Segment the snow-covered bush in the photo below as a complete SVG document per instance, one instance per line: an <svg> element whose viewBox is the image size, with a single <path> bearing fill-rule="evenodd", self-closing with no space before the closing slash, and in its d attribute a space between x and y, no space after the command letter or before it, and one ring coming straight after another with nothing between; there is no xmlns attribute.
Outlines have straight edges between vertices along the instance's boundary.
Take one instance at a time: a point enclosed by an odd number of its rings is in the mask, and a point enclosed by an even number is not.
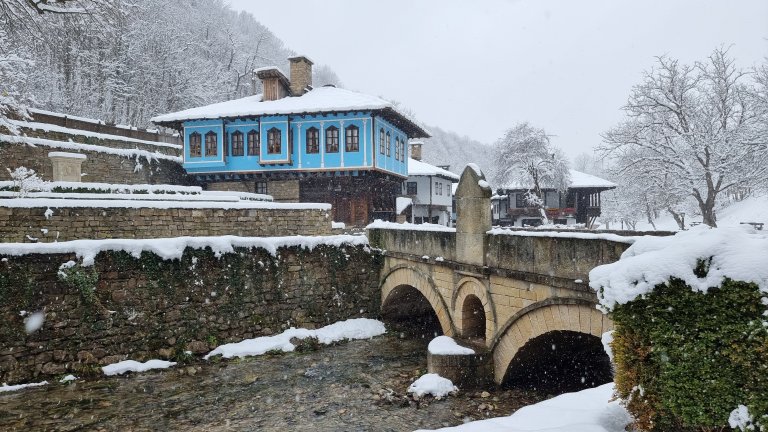
<svg viewBox="0 0 768 432"><path fill-rule="evenodd" d="M13 186L13 190L17 191L20 197L26 197L29 192L38 191L44 189L45 181L40 178L34 170L23 167L19 167L12 171L10 169L6 168L12 178Z"/></svg>
<svg viewBox="0 0 768 432"><path fill-rule="evenodd" d="M713 229L704 228L681 233L672 237L639 240L615 263L596 268L590 274L591 286L598 291L602 307L607 310L616 325L611 346L614 355L616 390L637 421L637 426L643 431L700 431L727 430L735 408L741 406L750 413L754 430L768 428L768 272L768 236L754 231L738 229Z"/></svg>

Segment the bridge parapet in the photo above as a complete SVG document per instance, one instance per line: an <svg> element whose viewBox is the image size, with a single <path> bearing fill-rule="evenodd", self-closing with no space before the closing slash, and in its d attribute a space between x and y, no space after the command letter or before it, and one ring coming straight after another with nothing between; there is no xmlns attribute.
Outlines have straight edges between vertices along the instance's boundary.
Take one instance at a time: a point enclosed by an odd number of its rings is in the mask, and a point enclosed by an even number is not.
<svg viewBox="0 0 768 432"><path fill-rule="evenodd" d="M516 273L518 278L538 283L542 281L561 286L566 282L578 281L586 286L589 271L596 266L617 261L634 240L634 237L623 237L613 234L572 232L525 231L491 230L483 236L484 264L479 265L465 262L457 255L457 233L447 228L434 232L426 229L410 230L400 224L378 224L368 228L368 235L371 245L381 249L389 256L409 257L416 261L428 260L442 262L446 265L468 269L480 273ZM553 279L562 279L557 284Z"/></svg>

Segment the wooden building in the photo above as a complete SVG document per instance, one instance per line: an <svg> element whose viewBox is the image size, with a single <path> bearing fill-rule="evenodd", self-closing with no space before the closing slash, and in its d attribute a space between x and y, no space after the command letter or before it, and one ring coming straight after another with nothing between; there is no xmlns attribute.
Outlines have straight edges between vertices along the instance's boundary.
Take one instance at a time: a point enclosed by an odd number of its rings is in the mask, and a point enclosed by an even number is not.
<svg viewBox="0 0 768 432"><path fill-rule="evenodd" d="M571 186L563 193L550 188L542 188L546 217L554 223L564 225L583 224L588 227L593 227L596 218L601 215L601 192L615 188L616 184L601 178L574 170L570 170L571 178ZM494 225L515 226L536 226L542 224L543 219L539 208L527 204L525 198L531 185L503 185L492 199L492 219Z"/></svg>

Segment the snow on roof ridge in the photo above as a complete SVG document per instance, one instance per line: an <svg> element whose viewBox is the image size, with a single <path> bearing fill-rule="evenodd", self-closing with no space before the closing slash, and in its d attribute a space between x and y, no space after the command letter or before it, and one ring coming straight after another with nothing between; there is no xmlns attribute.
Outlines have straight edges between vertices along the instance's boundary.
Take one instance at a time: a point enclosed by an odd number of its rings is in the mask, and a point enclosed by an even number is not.
<svg viewBox="0 0 768 432"><path fill-rule="evenodd" d="M588 188L592 187L597 188L614 188L618 186L615 183L597 176L581 172L573 169L569 169L571 176L571 183L569 187L584 188ZM502 189L525 189L533 186L530 185L522 185L518 182L501 185L498 187ZM542 189L553 189L546 187L542 187Z"/></svg>
<svg viewBox="0 0 768 432"><path fill-rule="evenodd" d="M610 181L597 176L572 169L570 169L571 176L572 180L572 185L577 185L577 187L587 187L591 186L596 187L616 187L617 185ZM581 179L581 182L577 184L575 178Z"/></svg>
<svg viewBox="0 0 768 432"><path fill-rule="evenodd" d="M451 180L458 181L460 176L452 172L428 163L409 158L408 163L408 171L409 175L440 176L445 177Z"/></svg>
<svg viewBox="0 0 768 432"><path fill-rule="evenodd" d="M283 77L287 78L289 76L284 73L282 69L277 66L271 65L273 66L266 66L254 69L252 73L256 73L264 71L275 70L282 74L284 76Z"/></svg>
<svg viewBox="0 0 768 432"><path fill-rule="evenodd" d="M152 117L150 121L157 123L192 120L211 119L227 117L238 117L299 114L321 112L363 111L388 109L407 120L428 134L427 130L408 115L398 109L394 104L379 97L343 88L322 86L315 88L300 96L286 97L272 101L262 101L262 95L250 96L216 103Z"/></svg>

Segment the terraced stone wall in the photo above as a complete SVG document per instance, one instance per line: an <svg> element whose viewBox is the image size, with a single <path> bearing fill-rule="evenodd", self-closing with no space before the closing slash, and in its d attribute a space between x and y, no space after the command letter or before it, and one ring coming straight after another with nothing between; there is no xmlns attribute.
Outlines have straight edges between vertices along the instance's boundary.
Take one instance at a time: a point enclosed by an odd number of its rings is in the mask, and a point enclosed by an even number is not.
<svg viewBox="0 0 768 432"><path fill-rule="evenodd" d="M211 236L232 235L254 237L300 235L331 235L330 211L323 208L290 208L279 204L272 208L225 209L221 208L157 208L101 207L94 201L93 207L0 207L0 243L20 243L65 241L78 239L153 238L188 236ZM7 203L14 203L10 198Z"/></svg>

